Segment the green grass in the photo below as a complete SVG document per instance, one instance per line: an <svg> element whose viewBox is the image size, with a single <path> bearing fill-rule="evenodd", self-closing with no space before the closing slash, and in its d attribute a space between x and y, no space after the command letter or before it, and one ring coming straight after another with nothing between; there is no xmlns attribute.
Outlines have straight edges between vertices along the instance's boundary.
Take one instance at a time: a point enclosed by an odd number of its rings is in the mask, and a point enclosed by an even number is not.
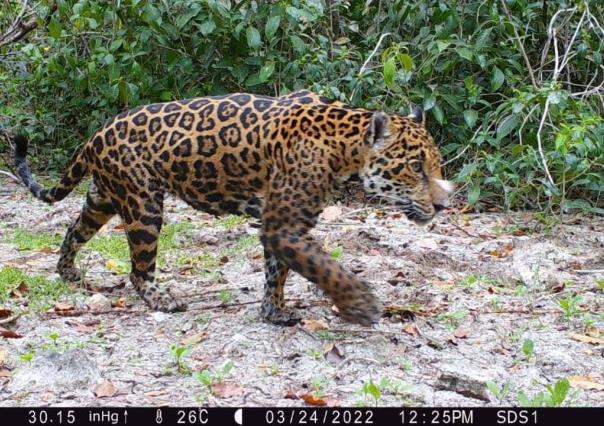
<svg viewBox="0 0 604 426"><path fill-rule="evenodd" d="M192 267L196 274L206 278L218 278L219 270L221 264L220 259L225 256L230 257L238 256L251 248L259 245L259 240L257 236L251 235L243 235L230 247L214 252L202 252L201 254L179 253L174 262L177 267Z"/></svg>
<svg viewBox="0 0 604 426"><path fill-rule="evenodd" d="M117 262L119 266L118 272L123 273L129 273L130 269L130 255L129 248L125 232L121 231L118 233L112 233L101 236L97 235L86 244L85 249L98 252L106 260L112 260ZM188 222L180 222L166 225L162 229L160 234L157 263L160 268L166 265L166 253L181 247L177 237L183 234L186 235L193 225Z"/></svg>
<svg viewBox="0 0 604 426"><path fill-rule="evenodd" d="M27 286L28 290L24 295L29 301L28 306L36 311L46 310L53 306L54 302L60 299L61 297L73 293L67 284L59 280L51 280L45 277L28 275L16 268L8 266L4 266L0 271L0 303L4 304L8 302L11 297L11 291L24 282Z"/></svg>
<svg viewBox="0 0 604 426"><path fill-rule="evenodd" d="M239 226L245 224L247 220L245 216L233 215L223 217L219 218L214 222L214 225L228 229L234 228Z"/></svg>
<svg viewBox="0 0 604 426"><path fill-rule="evenodd" d="M16 230L8 234L4 241L17 247L17 249L22 251L27 250L41 250L47 248L57 248L60 246L63 236L55 233L32 232L24 229L16 229Z"/></svg>
<svg viewBox="0 0 604 426"><path fill-rule="evenodd" d="M242 235L234 245L226 249L224 254L229 255L236 255L241 253L252 247L260 244L258 236L253 235Z"/></svg>

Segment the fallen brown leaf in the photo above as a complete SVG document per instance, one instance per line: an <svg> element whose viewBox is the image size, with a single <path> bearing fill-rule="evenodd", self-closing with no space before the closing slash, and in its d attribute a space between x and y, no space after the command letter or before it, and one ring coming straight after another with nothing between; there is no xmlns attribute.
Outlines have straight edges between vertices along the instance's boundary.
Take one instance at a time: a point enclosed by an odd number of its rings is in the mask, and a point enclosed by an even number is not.
<svg viewBox="0 0 604 426"><path fill-rule="evenodd" d="M418 331L415 325L413 324L408 324L403 327L403 331L408 334L415 336L419 335L418 334Z"/></svg>
<svg viewBox="0 0 604 426"><path fill-rule="evenodd" d="M0 377L11 377L11 373L10 370L2 368L0 368Z"/></svg>
<svg viewBox="0 0 604 426"><path fill-rule="evenodd" d="M127 308L128 305L126 299L123 297L121 297L116 300L112 300L111 302L111 306L117 308Z"/></svg>
<svg viewBox="0 0 604 426"><path fill-rule="evenodd" d="M593 390L604 391L604 384L593 381L593 377L587 376L569 376L567 379L573 387L586 390Z"/></svg>
<svg viewBox="0 0 604 426"><path fill-rule="evenodd" d="M13 312L9 309L5 308L0 308L0 318L2 318L9 317L12 313Z"/></svg>
<svg viewBox="0 0 604 426"><path fill-rule="evenodd" d="M57 253L58 251L58 249L47 246L46 247L42 247L39 251L41 253L46 254L50 254Z"/></svg>
<svg viewBox="0 0 604 426"><path fill-rule="evenodd" d="M324 349L324 355L325 359L333 365L339 364L344 358L343 352L334 344L330 342Z"/></svg>
<svg viewBox="0 0 604 426"><path fill-rule="evenodd" d="M559 293L566 288L564 283L559 283L551 287L551 292L554 293Z"/></svg>
<svg viewBox="0 0 604 426"><path fill-rule="evenodd" d="M324 320L304 319L303 318L300 322L301 326L306 330L312 332L320 331L321 330L326 330L328 327Z"/></svg>
<svg viewBox="0 0 604 426"><path fill-rule="evenodd" d="M0 336L6 338L19 338L23 337L23 336L14 331L1 327L0 328Z"/></svg>
<svg viewBox="0 0 604 426"><path fill-rule="evenodd" d="M600 344L604 344L604 339L602 338L595 337L573 333L572 332L569 336L573 339L584 343L594 344L595 345Z"/></svg>
<svg viewBox="0 0 604 426"><path fill-rule="evenodd" d="M12 297L23 297L29 290L28 286L23 280L17 287L12 289L11 292Z"/></svg>
<svg viewBox="0 0 604 426"><path fill-rule="evenodd" d="M229 398L243 395L243 388L237 384L225 383L218 383L212 386L212 392L213 394L222 398Z"/></svg>
<svg viewBox="0 0 604 426"><path fill-rule="evenodd" d="M326 401L311 394L303 394L300 398L306 402L307 404L315 406L323 406L327 405Z"/></svg>
<svg viewBox="0 0 604 426"><path fill-rule="evenodd" d="M208 332L201 332L196 334L189 336L186 337L181 340L181 344L185 346L188 346L197 344L204 340L208 335Z"/></svg>
<svg viewBox="0 0 604 426"><path fill-rule="evenodd" d="M99 384L94 388L94 394L99 398L109 397L113 397L117 392L117 388L109 381L106 380Z"/></svg>
<svg viewBox="0 0 604 426"><path fill-rule="evenodd" d="M66 302L57 302L54 306L54 310L58 312L72 311L76 308L70 303Z"/></svg>
<svg viewBox="0 0 604 426"><path fill-rule="evenodd" d="M567 267L574 270L578 270L582 269L583 265L581 262L575 260L573 261L568 262Z"/></svg>
<svg viewBox="0 0 604 426"><path fill-rule="evenodd" d="M342 215L342 210L340 207L334 206L327 206L323 211L320 216L321 218L327 222L333 222L340 219Z"/></svg>
<svg viewBox="0 0 604 426"><path fill-rule="evenodd" d="M454 331L453 335L457 338L465 338L468 336L469 332L467 329L459 328L458 328Z"/></svg>

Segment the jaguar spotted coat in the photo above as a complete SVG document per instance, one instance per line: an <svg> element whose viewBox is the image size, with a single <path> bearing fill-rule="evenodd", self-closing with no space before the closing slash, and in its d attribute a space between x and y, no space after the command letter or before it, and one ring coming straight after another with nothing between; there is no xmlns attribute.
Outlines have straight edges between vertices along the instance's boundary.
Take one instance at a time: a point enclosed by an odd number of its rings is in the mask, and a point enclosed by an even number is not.
<svg viewBox="0 0 604 426"><path fill-rule="evenodd" d="M92 174L92 182L79 217L68 229L60 251L58 271L65 280L80 280L80 274L74 265L75 253L116 213L121 217L130 247L132 267L130 279L150 308L166 311L185 310L185 302L154 282L158 238L162 225L163 200L167 193L175 194L194 208L213 214L246 214L262 220L261 241L264 247L266 278L261 314L274 323L292 323L297 319L284 305L284 286L289 269L293 270L315 283L331 297L345 320L366 325L372 323L380 315L380 304L368 285L328 256L308 232L315 225L327 195L337 183L355 176L361 178L367 191L391 199L413 221L424 223L447 204L452 185L441 178L441 158L423 124L422 112L418 109L408 116L362 110L303 90L278 99L241 93L146 105L122 113L111 119L89 139L73 159L58 185L51 189L43 189L33 178L26 162L27 141L22 135L15 138L15 156L18 175L36 198L48 203L62 200L87 174Z"/></svg>

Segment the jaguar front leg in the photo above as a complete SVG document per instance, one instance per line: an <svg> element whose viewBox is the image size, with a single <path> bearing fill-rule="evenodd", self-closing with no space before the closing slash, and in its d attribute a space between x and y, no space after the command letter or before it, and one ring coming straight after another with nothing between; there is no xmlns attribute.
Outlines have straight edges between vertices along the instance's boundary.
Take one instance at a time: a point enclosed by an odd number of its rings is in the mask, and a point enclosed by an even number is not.
<svg viewBox="0 0 604 426"><path fill-rule="evenodd" d="M342 318L349 322L370 325L378 319L381 313L381 305L371 290L368 284L346 270L336 261L332 259L312 237L308 232L315 224L322 207L322 195L327 185L320 178L328 173L317 174L314 181L292 173L288 175L275 172L271 178L270 188L275 188L268 193L263 215L262 242L265 248L288 267L316 284L330 296L337 307ZM295 202L292 193L298 196Z"/></svg>

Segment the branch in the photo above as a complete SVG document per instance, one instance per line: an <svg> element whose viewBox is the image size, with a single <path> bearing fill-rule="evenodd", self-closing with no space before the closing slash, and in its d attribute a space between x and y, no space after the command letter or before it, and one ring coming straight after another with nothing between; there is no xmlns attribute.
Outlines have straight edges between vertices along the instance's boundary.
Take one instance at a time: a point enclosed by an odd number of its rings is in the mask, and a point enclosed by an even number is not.
<svg viewBox="0 0 604 426"><path fill-rule="evenodd" d="M385 37L391 34L392 33L385 33L380 36L380 37L376 45L373 50L367 58L365 62L363 64L360 70L358 75L361 76L365 71L370 61L377 52L382 42ZM358 83L353 90L350 99L353 99L358 86Z"/></svg>
<svg viewBox="0 0 604 426"><path fill-rule="evenodd" d="M508 19L511 24L518 44L526 65L527 67L532 84L535 89L538 89L537 83L534 74L531 64L525 50L521 39L512 20L511 15L507 7L505 0L501 0L502 5L505 13Z"/></svg>
<svg viewBox="0 0 604 426"><path fill-rule="evenodd" d="M20 13L14 20L4 34L0 35L0 46L7 45L19 41L38 26L36 14L23 23L25 17L26 11L29 13L33 11L29 5L27 0L23 0ZM57 10L58 6L55 1L49 8L49 12L45 19L45 26L49 23L52 14Z"/></svg>

